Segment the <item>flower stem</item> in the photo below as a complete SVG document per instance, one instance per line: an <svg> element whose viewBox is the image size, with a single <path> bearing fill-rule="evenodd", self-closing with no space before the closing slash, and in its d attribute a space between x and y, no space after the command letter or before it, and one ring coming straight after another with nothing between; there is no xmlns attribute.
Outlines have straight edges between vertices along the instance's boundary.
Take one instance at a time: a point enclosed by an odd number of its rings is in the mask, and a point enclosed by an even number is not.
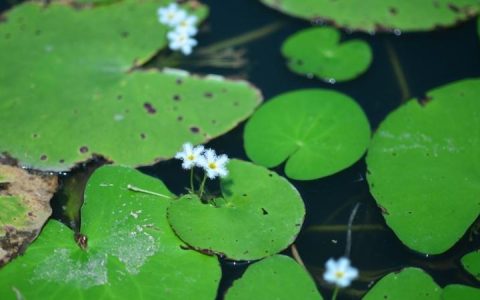
<svg viewBox="0 0 480 300"><path fill-rule="evenodd" d="M194 193L194 188L193 177L194 173L193 168L192 166L190 173L190 184L191 192Z"/></svg>
<svg viewBox="0 0 480 300"><path fill-rule="evenodd" d="M333 293L331 300L336 300L337 296L338 296L339 288L340 287L336 286Z"/></svg>
<svg viewBox="0 0 480 300"><path fill-rule="evenodd" d="M207 177L207 174L205 174L200 186L199 193L199 197L201 201L202 197L202 196L204 192L204 188Z"/></svg>
<svg viewBox="0 0 480 300"><path fill-rule="evenodd" d="M128 184L127 187L130 190L135 192L139 192L143 193L157 196L168 199L173 199L172 197L162 194L147 190L134 186L130 184Z"/></svg>

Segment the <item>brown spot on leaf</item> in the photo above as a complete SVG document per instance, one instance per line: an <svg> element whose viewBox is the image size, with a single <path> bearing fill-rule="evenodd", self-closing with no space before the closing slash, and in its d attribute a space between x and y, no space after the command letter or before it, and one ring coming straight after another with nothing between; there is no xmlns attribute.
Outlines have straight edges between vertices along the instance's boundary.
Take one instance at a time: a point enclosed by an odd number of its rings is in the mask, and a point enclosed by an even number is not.
<svg viewBox="0 0 480 300"><path fill-rule="evenodd" d="M389 13L392 15L397 15L398 12L396 8L394 7L390 7L389 9Z"/></svg>
<svg viewBox="0 0 480 300"><path fill-rule="evenodd" d="M183 116L178 116L177 118L177 122L178 120L179 122L183 120Z"/></svg>
<svg viewBox="0 0 480 300"><path fill-rule="evenodd" d="M62 164L66 161L64 159L60 159L59 162L60 163Z"/></svg>
<svg viewBox="0 0 480 300"><path fill-rule="evenodd" d="M183 80L180 78L179 77L176 81L176 84L179 85L183 84Z"/></svg>
<svg viewBox="0 0 480 300"><path fill-rule="evenodd" d="M145 133L141 133L140 135L141 139L145 139L146 137Z"/></svg>
<svg viewBox="0 0 480 300"><path fill-rule="evenodd" d="M46 160L47 159L47 155L43 154L42 156L41 154L40 160Z"/></svg>
<svg viewBox="0 0 480 300"><path fill-rule="evenodd" d="M124 31L121 33L121 37L123 38L127 38L129 36L129 32L128 31Z"/></svg>
<svg viewBox="0 0 480 300"><path fill-rule="evenodd" d="M205 92L207 93L204 93L204 97L208 98L212 98L213 97L213 93L209 92Z"/></svg>
<svg viewBox="0 0 480 300"><path fill-rule="evenodd" d="M180 95L177 94L173 96L173 100L176 101L180 101L181 99Z"/></svg>
<svg viewBox="0 0 480 300"><path fill-rule="evenodd" d="M389 215L389 213L387 209L379 205L379 207L381 211L381 213L385 215Z"/></svg>
<svg viewBox="0 0 480 300"><path fill-rule="evenodd" d="M117 94L117 100L122 100L123 99L123 95L119 94L118 96Z"/></svg>
<svg viewBox="0 0 480 300"><path fill-rule="evenodd" d="M83 146L81 147L80 147L79 151L82 153L87 153L89 150L87 146Z"/></svg>
<svg viewBox="0 0 480 300"><path fill-rule="evenodd" d="M190 130L191 132L196 134L200 132L200 129L197 127L194 126L190 127Z"/></svg>
<svg viewBox="0 0 480 300"><path fill-rule="evenodd" d="M144 105L143 105L147 112L147 113L151 114L155 114L156 112L156 110L151 103L147 102L145 102Z"/></svg>

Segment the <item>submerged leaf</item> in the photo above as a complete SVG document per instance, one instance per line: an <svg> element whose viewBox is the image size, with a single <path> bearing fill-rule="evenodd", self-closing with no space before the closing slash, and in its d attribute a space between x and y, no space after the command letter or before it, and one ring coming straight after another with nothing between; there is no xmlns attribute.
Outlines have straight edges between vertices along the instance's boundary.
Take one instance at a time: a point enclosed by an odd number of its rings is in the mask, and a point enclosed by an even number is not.
<svg viewBox="0 0 480 300"><path fill-rule="evenodd" d="M371 192L384 213L385 220L404 244L414 250L429 254L439 254L449 249L458 241L480 213L480 103L477 98L480 91L480 80L476 79L456 82L433 90L427 96L428 101L424 105L413 99L393 112L383 121L374 136L367 155L367 162L369 173L367 177Z"/></svg>
<svg viewBox="0 0 480 300"><path fill-rule="evenodd" d="M97 170L88 182L82 214L82 223L81 232L87 237L77 236L77 245L74 240L74 233L64 225L54 220L49 221L42 233L25 254L9 264L0 271L0 294L8 300L16 299L19 294L26 299L184 299L214 299L221 274L217 259L194 251L185 250L182 243L171 230L165 215L170 200L142 193L137 193L126 188L130 184L141 187L166 195L171 195L167 188L159 181L128 168L107 166Z"/></svg>
<svg viewBox="0 0 480 300"><path fill-rule="evenodd" d="M316 287L315 283L307 272L290 257L282 255L274 255L250 266L240 279L236 280L225 296L225 300L271 299L282 300L300 299L304 300L323 299Z"/></svg>
<svg viewBox="0 0 480 300"><path fill-rule="evenodd" d="M283 55L288 61L288 66L293 72L309 76L315 76L326 81L334 82L339 81L345 81L353 79L365 72L371 63L372 59L372 52L370 46L365 41L359 40L349 40L340 44L340 32L333 28L324 27L322 28L312 28L300 31L291 36L283 43L281 51Z"/></svg>
<svg viewBox="0 0 480 300"><path fill-rule="evenodd" d="M228 258L236 260L249 260L258 259L275 254L284 249L293 242L301 227L303 222L305 211L303 202L298 192L287 180L264 168L250 163L238 160L233 160L228 163L229 175L221 181L221 186L223 198L215 199L217 206L201 203L198 197L189 195L172 202L168 210L168 219L172 227L179 237L193 248L203 251L217 253Z"/></svg>
<svg viewBox="0 0 480 300"><path fill-rule="evenodd" d="M469 253L462 257L461 262L464 268L478 280L480 280L480 250L479 250Z"/></svg>
<svg viewBox="0 0 480 300"><path fill-rule="evenodd" d="M132 166L147 165L173 156L183 142L203 143L228 131L250 115L261 100L259 92L246 82L227 80L219 76L194 77L184 71L171 71L141 70L137 69L167 44L166 34L169 28L159 23L156 10L171 1L137 0L126 0L116 3L79 9L54 2L45 7L37 3L25 3L15 7L5 15L7 21L0 23L0 52L10 54L0 56L0 119L3 123L0 138L0 150L19 160L21 165L38 169L60 171L71 169L75 164L99 155L118 164ZM207 15L206 7L197 3L184 6L201 20Z"/></svg>
<svg viewBox="0 0 480 300"><path fill-rule="evenodd" d="M357 161L364 153L368 145L370 137L370 129L368 120L361 108L349 97L338 92L318 89L300 90L282 94L269 101L258 110L247 123L244 134L245 149L249 158L255 162L268 167L274 167L286 160L285 172L289 178L301 180L312 180L333 174L348 167Z"/></svg>

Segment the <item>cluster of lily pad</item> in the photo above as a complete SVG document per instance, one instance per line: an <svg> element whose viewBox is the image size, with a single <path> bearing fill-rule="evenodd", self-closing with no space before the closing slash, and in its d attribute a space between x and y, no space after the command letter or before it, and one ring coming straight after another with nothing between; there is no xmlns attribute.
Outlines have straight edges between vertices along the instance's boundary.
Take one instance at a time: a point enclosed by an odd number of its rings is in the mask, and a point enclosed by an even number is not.
<svg viewBox="0 0 480 300"><path fill-rule="evenodd" d="M192 48L197 45L197 41L193 38L198 32L196 25L198 20L197 16L188 14L185 10L181 8L175 3L170 3L168 6L159 8L157 12L158 14L159 22L170 27L171 29L167 35L169 42L169 49L182 52L185 55L190 55L192 52Z"/></svg>

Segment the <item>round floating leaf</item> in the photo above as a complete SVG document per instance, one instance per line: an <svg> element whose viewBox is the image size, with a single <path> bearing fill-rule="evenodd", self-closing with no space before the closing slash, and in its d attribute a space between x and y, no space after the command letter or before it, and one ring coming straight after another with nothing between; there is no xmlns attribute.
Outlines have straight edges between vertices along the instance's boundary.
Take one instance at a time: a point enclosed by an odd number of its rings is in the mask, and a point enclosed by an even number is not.
<svg viewBox="0 0 480 300"><path fill-rule="evenodd" d="M300 299L304 300L315 299L319 300L323 298L319 293L314 282L308 273L292 259L287 256L279 255L274 255L250 266L240 279L236 280L233 285L228 291L224 299L228 300L272 299L281 300Z"/></svg>
<svg viewBox="0 0 480 300"><path fill-rule="evenodd" d="M6 22L0 23L0 52L9 54L0 56L0 118L2 122L2 133L0 137L0 153L5 152L19 160L22 165L39 169L61 171L70 169L76 164L98 155L122 165L134 166L151 164L159 160L172 157L186 140L196 143L202 143L229 130L251 114L262 98L258 91L244 81L228 81L218 76L194 77L185 72L173 71L138 70L138 66L145 62L166 45L167 27L157 21L157 9L170 1L146 1L126 0L117 3L79 10L62 4L51 4L47 7L34 3L24 3L5 14ZM185 6L202 19L206 16L206 7L198 4Z"/></svg>
<svg viewBox="0 0 480 300"><path fill-rule="evenodd" d="M477 280L480 280L480 250L479 250L472 252L462 257L461 262L464 268L471 274L476 277Z"/></svg>
<svg viewBox="0 0 480 300"><path fill-rule="evenodd" d="M406 268L402 270L403 271L391 273L384 277L371 288L363 299L366 300L381 300L385 299L392 300L403 300L407 299L424 300L440 300L442 290L433 280L430 276L420 269L414 268Z"/></svg>
<svg viewBox="0 0 480 300"><path fill-rule="evenodd" d="M0 266L6 263L24 250L30 242L36 238L44 224L50 216L52 211L49 202L57 187L57 176L43 176L31 174L20 168L0 164L0 175L3 179L0 189Z"/></svg>
<svg viewBox="0 0 480 300"><path fill-rule="evenodd" d="M224 198L216 200L218 207L212 205L202 204L196 196L188 195L172 202L168 210L168 219L172 227L179 237L193 248L204 251L217 253L231 259L240 260L252 260L272 255L284 249L293 242L300 229L303 222L305 211L303 202L298 192L287 180L264 168L244 161L233 160L228 163L229 175L221 181L221 187Z"/></svg>
<svg viewBox="0 0 480 300"><path fill-rule="evenodd" d="M380 126L373 139L367 157L367 163L369 172L368 179L371 192L382 210L387 223L405 245L416 251L431 254L442 253L455 244L478 216L480 209L480 103L477 98L480 91L480 80L464 80L431 91L427 97L428 101L423 105L413 99L389 115Z"/></svg>
<svg viewBox="0 0 480 300"><path fill-rule="evenodd" d="M126 188L128 184L166 195L172 195L160 181L128 168L107 166L96 171L88 182L82 214L82 233L87 236L86 250L82 250L74 241L72 231L65 226L53 220L48 223L40 236L27 251L25 255L8 264L0 273L0 294L7 299L159 299L214 299L221 274L217 258L186 249L172 231L166 219L166 208L171 200L147 194L134 192Z"/></svg>
<svg viewBox="0 0 480 300"><path fill-rule="evenodd" d="M390 30L413 31L427 31L455 25L459 22L478 15L479 10L478 0L462 0L458 1L446 0L405 0L401 1L393 0L370 0L360 1L338 0L334 1L330 0L281 0L261 0L264 4L287 14L309 20L331 23L337 26L352 30L366 31L370 32Z"/></svg>
<svg viewBox="0 0 480 300"><path fill-rule="evenodd" d="M447 285L443 290L442 296L442 300L469 300L480 299L480 289L468 286L456 284L452 284L454 285Z"/></svg>
<svg viewBox="0 0 480 300"><path fill-rule="evenodd" d="M354 78L365 72L371 63L372 59L372 52L370 46L365 41L359 40L351 40L340 44L340 32L333 28L323 27L325 28L312 28L300 31L288 38L284 43L281 50L283 55L288 61L288 67L295 73L306 75L310 77L314 75L318 78L332 82L349 80Z"/></svg>
<svg viewBox="0 0 480 300"><path fill-rule="evenodd" d="M370 137L370 128L367 118L360 107L349 97L343 94L328 90L313 89L309 90L302 90L286 93L276 97L261 107L247 123L244 134L245 147L248 157L255 162L268 167L274 167L287 160L285 172L290 178L301 180L308 180L315 179L330 175L348 167L358 160L364 153L368 145Z"/></svg>

